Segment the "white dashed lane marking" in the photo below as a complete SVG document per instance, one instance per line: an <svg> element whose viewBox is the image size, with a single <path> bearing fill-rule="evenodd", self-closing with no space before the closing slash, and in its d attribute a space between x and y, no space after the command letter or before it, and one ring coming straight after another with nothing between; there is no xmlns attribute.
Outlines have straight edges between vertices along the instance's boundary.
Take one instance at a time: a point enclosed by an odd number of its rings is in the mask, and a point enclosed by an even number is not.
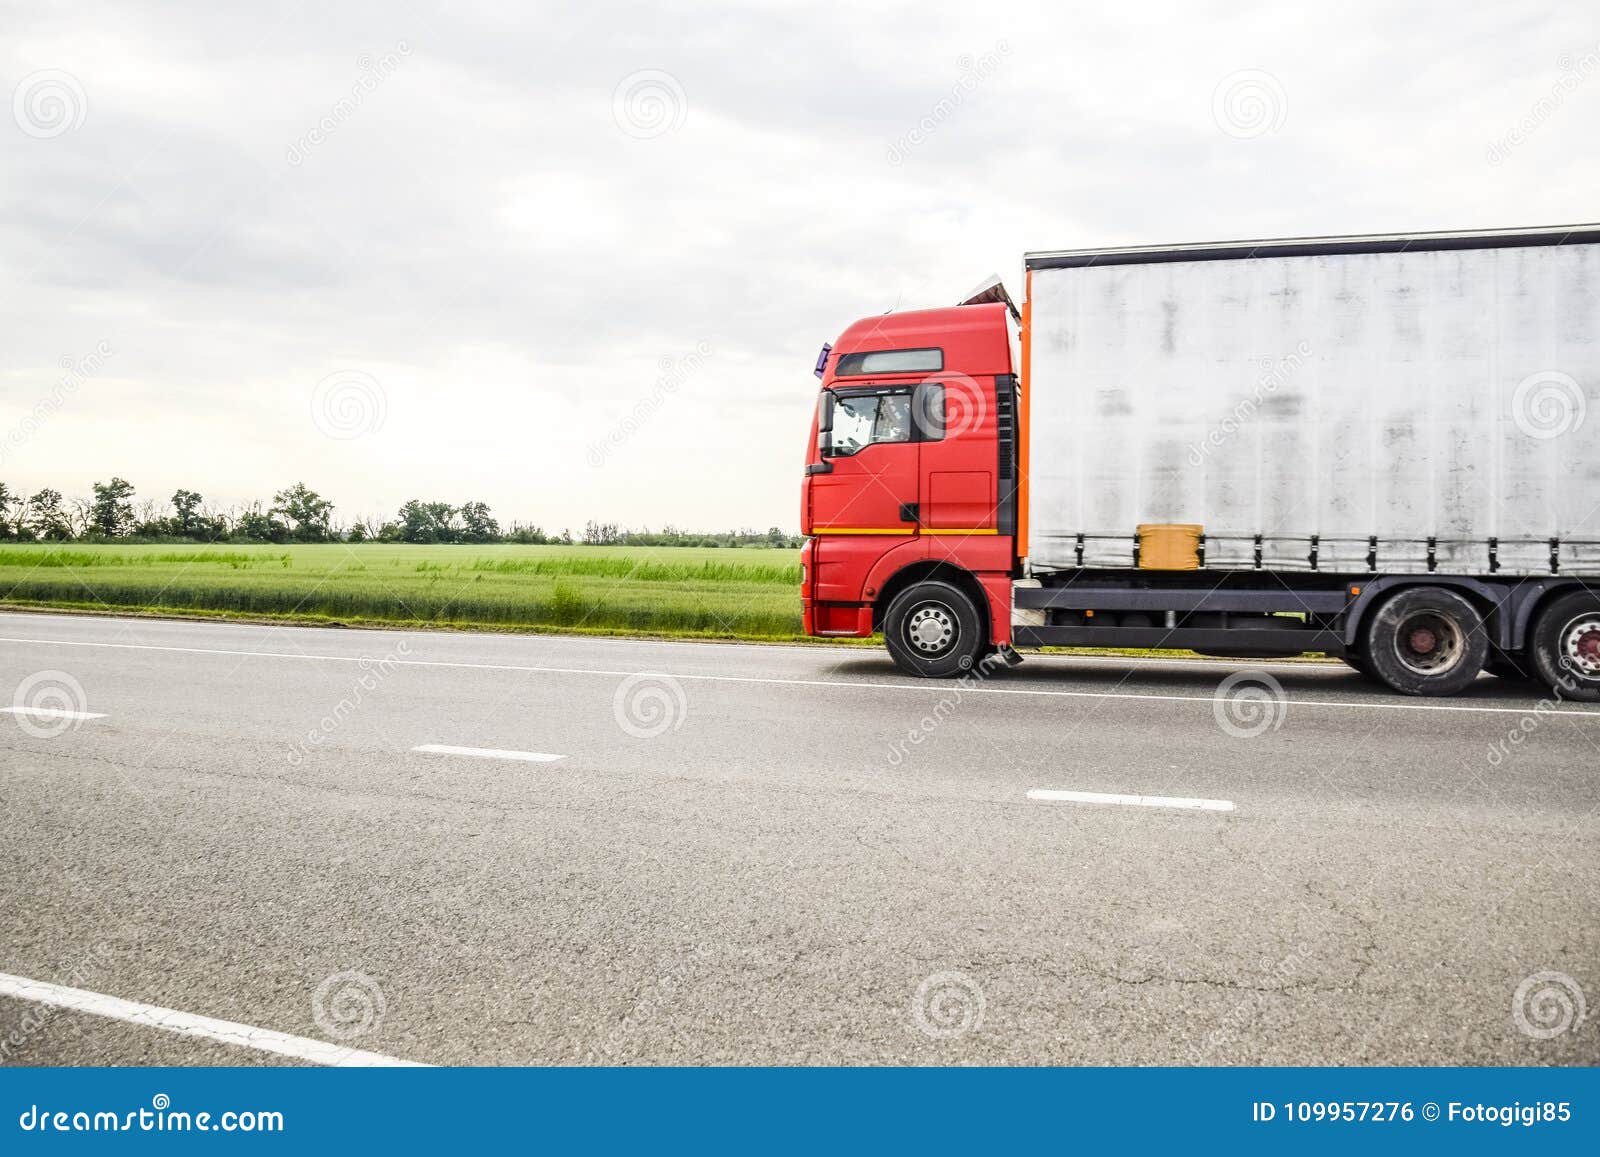
<svg viewBox="0 0 1600 1157"><path fill-rule="evenodd" d="M555 762L565 757L561 755L529 751L479 748L475 747L434 744L418 745L411 750L417 752L527 762Z"/></svg>
<svg viewBox="0 0 1600 1157"><path fill-rule="evenodd" d="M40 707L18 706L0 707L0 713L11 714L36 718L79 720L99 719L108 717L103 713Z"/></svg>
<svg viewBox="0 0 1600 1157"><path fill-rule="evenodd" d="M1043 802L1067 802L1106 805L1116 805L1214 811L1235 811L1234 803L1228 800L1176 797L1130 795L1046 789L1034 789L1027 792L1028 799Z"/></svg>

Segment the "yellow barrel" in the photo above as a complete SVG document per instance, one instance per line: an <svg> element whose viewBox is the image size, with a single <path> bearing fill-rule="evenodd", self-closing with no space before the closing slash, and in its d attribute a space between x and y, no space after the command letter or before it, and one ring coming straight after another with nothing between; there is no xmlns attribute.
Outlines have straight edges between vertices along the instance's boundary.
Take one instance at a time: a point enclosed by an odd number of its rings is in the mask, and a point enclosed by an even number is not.
<svg viewBox="0 0 1600 1157"><path fill-rule="evenodd" d="M1203 526L1191 524L1141 524L1136 528L1140 546L1140 569L1171 570L1199 570L1198 545Z"/></svg>

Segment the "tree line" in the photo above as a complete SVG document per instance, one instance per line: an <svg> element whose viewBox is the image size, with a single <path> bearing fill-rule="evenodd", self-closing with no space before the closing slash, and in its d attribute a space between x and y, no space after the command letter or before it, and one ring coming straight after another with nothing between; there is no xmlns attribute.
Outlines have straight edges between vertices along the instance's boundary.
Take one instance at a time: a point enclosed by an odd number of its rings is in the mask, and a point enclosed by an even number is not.
<svg viewBox="0 0 1600 1157"><path fill-rule="evenodd" d="M568 529L552 535L538 526L513 522L504 528L482 500L457 504L416 499L408 500L391 519L362 515L344 524L335 518L335 505L300 481L275 493L271 503L219 509L194 490L179 488L166 503L137 499L135 486L118 476L92 485L92 497L65 498L59 491L47 488L30 495L17 493L0 481L0 542L193 542L316 543L320 542L581 544L588 545L798 547L802 539L773 526L765 533L747 530L703 534L668 526L659 531L622 529L616 523L588 522L576 538Z"/></svg>

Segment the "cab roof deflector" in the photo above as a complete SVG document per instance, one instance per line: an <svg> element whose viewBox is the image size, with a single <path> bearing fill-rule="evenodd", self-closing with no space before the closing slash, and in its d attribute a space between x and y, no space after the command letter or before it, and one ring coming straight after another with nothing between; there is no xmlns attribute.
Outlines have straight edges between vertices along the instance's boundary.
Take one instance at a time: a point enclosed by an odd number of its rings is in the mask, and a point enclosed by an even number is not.
<svg viewBox="0 0 1600 1157"><path fill-rule="evenodd" d="M963 300L957 306L998 303L1005 305L1013 319L1020 322L1020 312L1003 285L999 275L991 275Z"/></svg>

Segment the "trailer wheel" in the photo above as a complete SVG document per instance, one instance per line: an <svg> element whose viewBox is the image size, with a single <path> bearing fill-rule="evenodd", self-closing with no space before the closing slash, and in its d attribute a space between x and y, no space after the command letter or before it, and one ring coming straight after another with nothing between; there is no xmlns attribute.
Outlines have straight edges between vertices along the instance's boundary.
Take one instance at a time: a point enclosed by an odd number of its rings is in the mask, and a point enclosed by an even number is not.
<svg viewBox="0 0 1600 1157"><path fill-rule="evenodd" d="M895 596L883 618L884 637L891 656L900 669L915 676L933 678L954 676L970 670L988 642L982 630L982 619L971 598L956 586L942 581L918 582Z"/></svg>
<svg viewBox="0 0 1600 1157"><path fill-rule="evenodd" d="M1558 598L1539 613L1533 624L1529 652L1533 668L1538 678L1564 699L1582 701L1600 701L1600 597L1588 591L1576 591Z"/></svg>
<svg viewBox="0 0 1600 1157"><path fill-rule="evenodd" d="M1489 647L1481 616L1465 598L1441 587L1413 587L1402 590L1375 609L1365 628L1362 655L1373 676L1401 694L1434 696L1453 695L1472 683L1484 667Z"/></svg>

